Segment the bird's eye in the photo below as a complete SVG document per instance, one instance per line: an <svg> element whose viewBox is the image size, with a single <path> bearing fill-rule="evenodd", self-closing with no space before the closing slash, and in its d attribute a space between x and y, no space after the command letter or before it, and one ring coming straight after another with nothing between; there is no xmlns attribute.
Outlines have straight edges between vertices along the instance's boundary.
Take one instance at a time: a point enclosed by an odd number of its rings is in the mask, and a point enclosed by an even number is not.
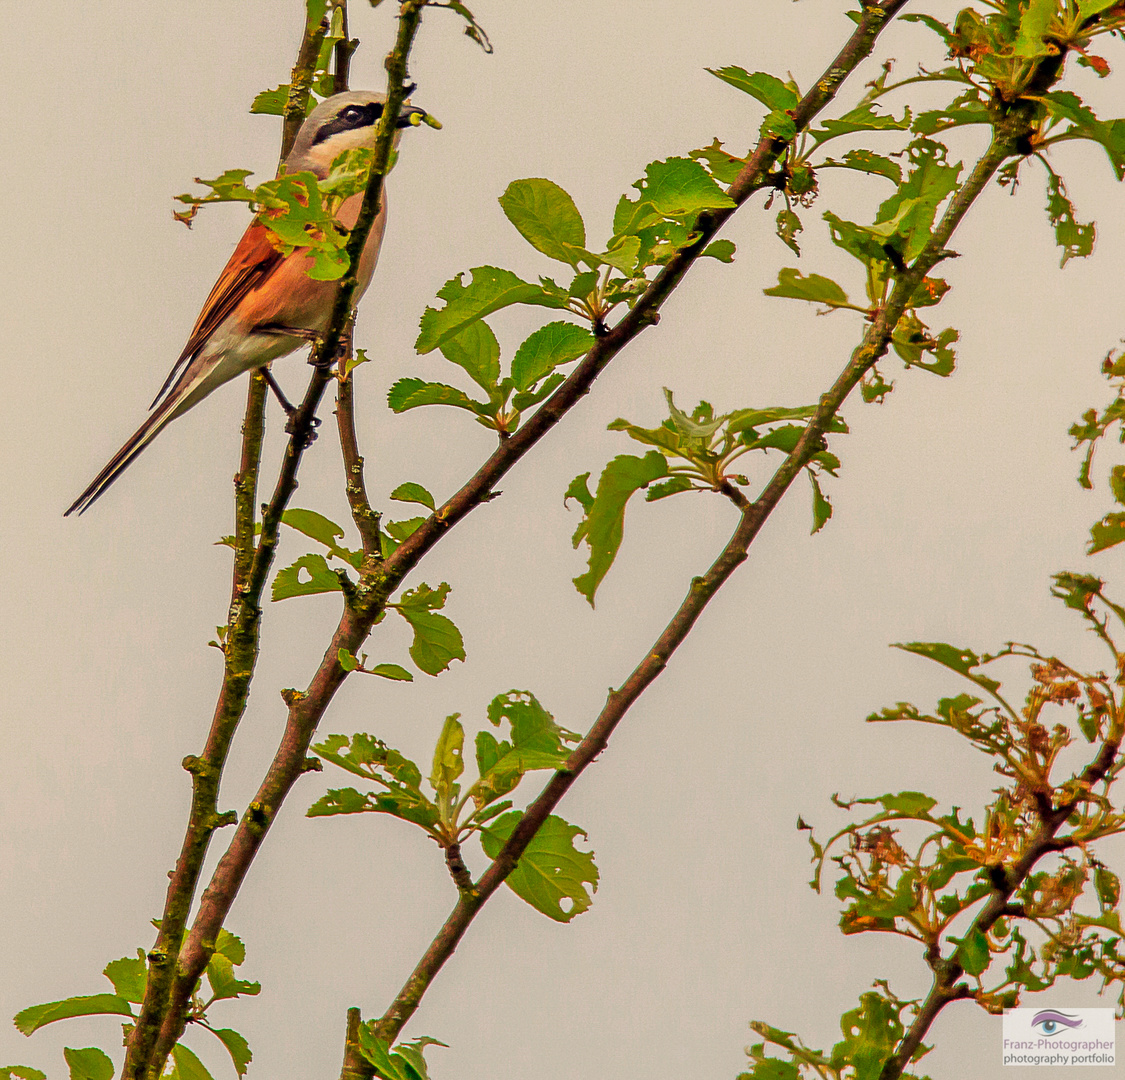
<svg viewBox="0 0 1125 1080"><path fill-rule="evenodd" d="M364 110L356 106L349 106L340 113L340 118L352 125L364 119Z"/></svg>

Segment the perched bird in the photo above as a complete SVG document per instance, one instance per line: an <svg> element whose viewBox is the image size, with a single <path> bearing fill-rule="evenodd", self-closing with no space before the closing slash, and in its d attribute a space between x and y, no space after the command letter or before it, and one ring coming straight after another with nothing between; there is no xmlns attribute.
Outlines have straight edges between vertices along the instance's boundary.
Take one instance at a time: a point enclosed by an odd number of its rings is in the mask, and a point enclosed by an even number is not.
<svg viewBox="0 0 1125 1080"><path fill-rule="evenodd" d="M284 257L273 245L265 225L257 217L246 230L207 299L184 348L151 407L151 414L63 515L87 510L168 423L185 412L223 383L307 344L327 328L339 283L312 279L306 274L313 260L302 248ZM375 92L356 91L337 94L320 103L306 119L285 162L285 172L309 171L324 179L334 159L351 148L372 147L385 96ZM356 302L370 284L385 227L386 190L359 261ZM362 193L345 199L336 216L345 227L353 228L361 207ZM416 106L405 107L396 124L401 128L418 123L427 114Z"/></svg>

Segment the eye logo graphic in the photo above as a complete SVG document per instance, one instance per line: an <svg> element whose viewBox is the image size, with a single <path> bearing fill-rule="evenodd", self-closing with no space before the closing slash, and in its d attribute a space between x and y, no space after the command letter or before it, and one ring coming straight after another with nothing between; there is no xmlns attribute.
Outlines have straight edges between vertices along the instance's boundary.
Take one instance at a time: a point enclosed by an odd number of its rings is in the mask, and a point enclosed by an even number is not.
<svg viewBox="0 0 1125 1080"><path fill-rule="evenodd" d="M1065 1030L1071 1030L1083 1027L1084 1021L1080 1018L1051 1009L1038 1011L1031 1021L1031 1026L1037 1029L1043 1036L1054 1036Z"/></svg>

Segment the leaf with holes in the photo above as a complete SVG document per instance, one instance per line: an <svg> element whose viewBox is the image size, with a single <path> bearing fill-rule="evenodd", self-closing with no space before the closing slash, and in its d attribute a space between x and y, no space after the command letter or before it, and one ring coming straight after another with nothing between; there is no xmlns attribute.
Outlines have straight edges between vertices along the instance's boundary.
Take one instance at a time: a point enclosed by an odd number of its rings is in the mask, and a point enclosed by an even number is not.
<svg viewBox="0 0 1125 1080"><path fill-rule="evenodd" d="M274 602L293 597L338 591L342 591L341 581L329 567L324 557L313 552L303 556L287 567L279 571L273 583L271 596Z"/></svg>
<svg viewBox="0 0 1125 1080"><path fill-rule="evenodd" d="M583 830L554 815L549 815L521 856L516 867L505 881L514 892L537 910L558 922L567 922L589 908L600 877L592 853L579 851L574 845L575 837L587 835ZM495 859L511 835L522 815L519 811L509 811L480 832L482 845L489 858Z"/></svg>

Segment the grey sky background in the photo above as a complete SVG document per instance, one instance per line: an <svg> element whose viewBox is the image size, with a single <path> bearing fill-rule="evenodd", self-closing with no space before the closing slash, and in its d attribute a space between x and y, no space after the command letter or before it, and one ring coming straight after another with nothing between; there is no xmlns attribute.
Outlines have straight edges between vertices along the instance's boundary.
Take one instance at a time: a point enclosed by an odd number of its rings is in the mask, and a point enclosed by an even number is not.
<svg viewBox="0 0 1125 1080"><path fill-rule="evenodd" d="M1044 210L1042 169L1029 168L1015 198L993 187L970 214L942 271L954 287L932 320L962 330L958 372L948 381L886 362L897 388L882 407L848 403L832 522L811 539L808 484L796 483L743 566L559 811L587 830L603 879L592 909L566 927L553 924L504 889L487 907L405 1031L449 1042L429 1054L436 1079L509 1080L687 1076L734 1079L757 1017L827 1048L838 1038L837 1016L879 977L905 998L929 986L919 950L896 938L839 935L837 900L812 894L800 813L825 836L845 821L828 796L919 789L966 808L979 806L994 782L983 760L945 731L863 724L872 709L961 691L953 675L886 647L895 640L948 640L985 650L1013 638L1098 666L1094 642L1047 592L1052 571L1076 568L1124 585L1120 553L1084 557L1086 528L1110 506L1101 455L1096 494L1081 494L1065 429L1087 407L1108 401L1097 363L1123 334L1118 301L1125 260L1122 195L1100 148L1070 145L1053 156L1080 214L1100 226L1095 256L1061 270ZM0 658L6 752L0 758L0 1017L37 1002L110 990L101 967L150 944L189 805L181 759L201 747L221 674L220 655L206 646L228 603L230 501L245 383L230 384L170 428L85 517L63 521L60 513L143 417L247 218L240 208L207 209L190 232L170 218L170 196L230 167L273 172L279 124L246 112L255 92L286 80L300 25L300 2L103 3L4 6L9 260L3 333L6 395L1 581L9 640ZM377 276L361 311L356 341L377 361L360 371L358 415L376 504L405 479L447 498L491 451L490 434L460 414L431 408L394 418L385 390L403 374L453 381L445 362L413 354L418 317L453 273L488 263L528 276L555 271L509 226L495 200L512 178L549 176L575 196L593 244L607 239L615 202L650 162L722 139L738 152L754 141L761 108L703 71L731 63L812 82L851 29L837 0L480 2L473 6L496 48L485 57L449 12L428 13L411 63L417 101L446 125L408 133L389 185L389 223ZM586 566L561 496L571 478L635 447L605 425L619 415L652 427L665 415L661 387L721 409L812 402L829 384L862 333L862 318L762 296L783 265L827 274L862 296L858 265L830 246L820 213L869 214L890 187L825 172L820 201L806 212L801 262L778 241L759 197L724 232L740 249L732 267L706 260L581 404L410 579L454 585L447 611L464 632L469 662L407 686L354 677L339 694L320 732L368 731L426 763L444 716L459 710L471 734L495 693L529 688L565 727L584 731L734 529L735 512L721 498L685 497L630 508L623 549L591 612L569 581ZM308 821L302 811L343 776L306 777L283 810L227 924L249 948L242 976L262 980L263 993L214 1013L251 1040L251 1077L286 1080L337 1074L346 1007L380 1015L451 908L455 892L435 847L407 825L370 816ZM286 715L277 690L306 684L338 615L337 599L316 597L269 607L256 686L228 768L221 806L242 811L274 749ZM1000 1066L1000 1021L962 1003L940 1017L925 1068L932 1076L1019 1077ZM107 1018L58 1023L27 1040L0 1022L0 1060L64 1074L61 1046L118 1046L118 1024ZM306 461L295 502L346 522L338 451L329 422ZM381 87L394 10L355 3L353 86ZM905 71L942 60L936 37L905 24L892 29L841 98L845 109L888 55ZM1122 113L1120 81L1077 71L1073 84L1103 116ZM505 359L544 315L532 308L494 318ZM408 637L388 619L367 648L373 659L404 662ZM217 1078L232 1075L224 1050L204 1031L188 1038ZM291 394L305 385L297 354L274 367ZM1086 986L1052 992L1051 1005L1097 1004ZM283 426L273 410L264 476L275 470ZM973 130L952 143L967 160L984 145ZM307 549L287 536L279 566Z"/></svg>

